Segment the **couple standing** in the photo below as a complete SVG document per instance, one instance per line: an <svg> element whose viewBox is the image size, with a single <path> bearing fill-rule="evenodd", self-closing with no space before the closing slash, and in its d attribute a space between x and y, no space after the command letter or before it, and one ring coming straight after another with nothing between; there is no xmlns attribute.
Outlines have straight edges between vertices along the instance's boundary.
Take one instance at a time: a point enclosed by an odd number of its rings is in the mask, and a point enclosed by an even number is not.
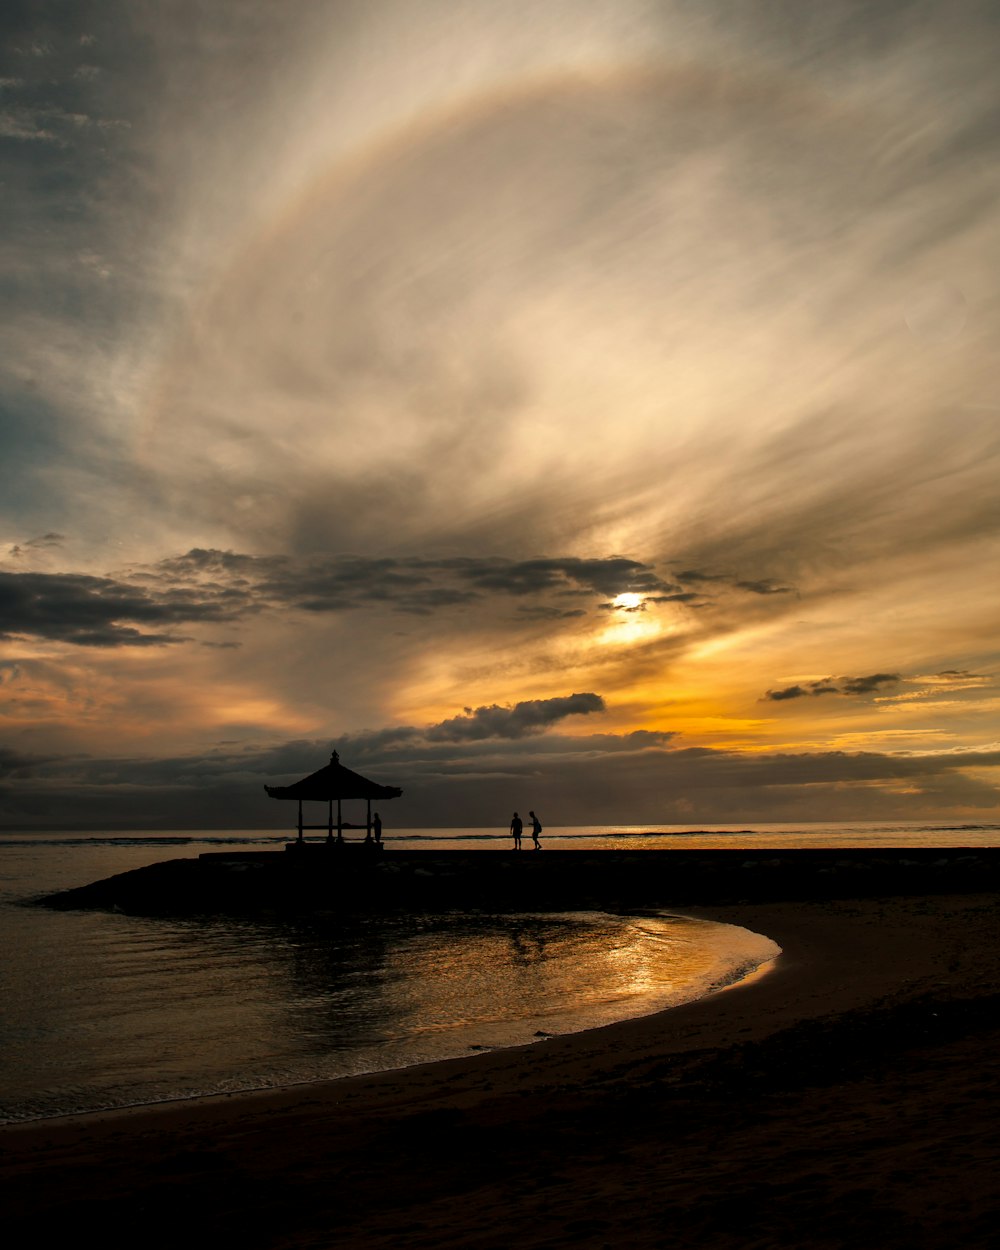
<svg viewBox="0 0 1000 1250"><path fill-rule="evenodd" d="M514 812L510 826L510 831L514 840L514 849L521 849L523 823L518 813ZM539 836L542 831L542 825L533 811L529 811L529 816L531 820L531 834L535 850L541 849Z"/></svg>

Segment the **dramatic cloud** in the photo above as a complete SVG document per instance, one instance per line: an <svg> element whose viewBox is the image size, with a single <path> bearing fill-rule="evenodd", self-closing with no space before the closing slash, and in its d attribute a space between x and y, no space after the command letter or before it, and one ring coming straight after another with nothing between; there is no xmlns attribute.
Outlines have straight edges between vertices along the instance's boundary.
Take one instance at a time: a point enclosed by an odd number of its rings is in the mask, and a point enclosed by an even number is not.
<svg viewBox="0 0 1000 1250"><path fill-rule="evenodd" d="M295 609L310 613L337 613L367 607L387 607L406 614L425 615L462 605L505 598L585 596L633 587L669 589L647 565L617 557L600 560L553 559L516 562L497 558L434 560L335 556L301 560L197 549L115 579L76 574L0 573L0 624L5 636L33 635L92 646L130 646L181 641L177 636L143 633L121 623L166 624L232 620L261 611ZM518 608L545 618L579 616L583 609L523 604ZM684 601L687 595L649 597L651 602ZM38 541L37 546L59 545Z"/></svg>
<svg viewBox="0 0 1000 1250"><path fill-rule="evenodd" d="M534 594L553 589L581 589L603 594L668 592L680 589L663 581L648 567L639 562L619 557L601 559L540 559L518 562L496 559L478 564L470 560L454 562L452 566L459 575L481 587L517 595Z"/></svg>
<svg viewBox="0 0 1000 1250"><path fill-rule="evenodd" d="M1000 560L995 344L999 336L1000 18L984 0L860 5L854 0L779 0L763 5L681 0L383 0L169 0L8 3L0 17L0 263L6 276L0 322L0 676L0 739L17 758L78 759L179 760L172 820L184 823L179 795L240 787L191 763L307 743L383 741L398 784L428 786L423 819L509 806L504 778L533 750L568 810L612 812L619 819L738 809L740 793L777 819L821 796L828 812L978 810L994 800L980 762L1000 737L1000 611L990 569ZM55 764L30 780L52 799L47 817L18 780L5 821L71 818L69 773ZM918 778L871 776L834 753L845 744L879 760L956 757ZM588 720L561 721L557 695L599 690L604 701L592 764L583 764ZM763 759L830 760L839 781L809 780L806 762L765 786ZM111 802L81 761L87 803Z"/></svg>
<svg viewBox="0 0 1000 1250"><path fill-rule="evenodd" d="M462 716L452 718L430 728L426 734L431 741L439 740L456 742L492 738L520 738L537 733L571 715L583 715L606 710L603 699L595 693L580 693L566 697L518 702L514 707L506 708L495 705L466 710Z"/></svg>
<svg viewBox="0 0 1000 1250"><path fill-rule="evenodd" d="M373 602L388 602L404 611L419 612L480 598L537 596L668 592L679 589L661 579L648 564L616 556L583 560L573 557L519 560L496 557L459 557L439 559L336 555L294 559L282 556L262 557L212 550L193 549L183 556L163 561L142 576L152 579L160 577L177 584L207 586L219 578L236 587L253 587L260 598L319 611L337 611Z"/></svg>
<svg viewBox="0 0 1000 1250"><path fill-rule="evenodd" d="M0 572L0 639L28 634L90 647L149 646L178 641L169 634L143 632L124 621L145 625L169 625L181 622L224 619L231 611L218 601L196 600L181 591L171 591L159 598L114 580L74 574L11 574Z"/></svg>
<svg viewBox="0 0 1000 1250"><path fill-rule="evenodd" d="M626 810L633 822L697 827L702 823L735 822L739 829L767 819L808 820L820 802L826 819L933 818L942 801L971 818L995 810L998 794L994 771L1000 767L1000 748L987 752L909 756L872 752L781 753L758 756L700 748L675 748L667 735L641 733L443 742L421 730L357 735L338 742L342 758L369 777L404 787L404 795L381 812L389 835L399 827L474 825L503 828L513 807L529 803L542 813L547 826L615 823ZM23 828L42 826L70 802L76 807L80 824L119 828L182 828L185 808L197 798L204 828L289 828L288 805L267 801L262 785L289 783L314 770L329 755L328 741L295 740L268 748L222 747L202 755L142 759L129 757L73 758L39 762L30 772L7 778L6 809L19 814Z"/></svg>

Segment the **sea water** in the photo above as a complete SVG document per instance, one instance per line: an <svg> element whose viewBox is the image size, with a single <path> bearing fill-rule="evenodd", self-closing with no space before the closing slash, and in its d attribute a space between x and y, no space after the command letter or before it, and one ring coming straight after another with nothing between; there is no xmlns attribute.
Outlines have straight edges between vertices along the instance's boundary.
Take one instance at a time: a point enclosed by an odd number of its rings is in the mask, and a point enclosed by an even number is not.
<svg viewBox="0 0 1000 1250"><path fill-rule="evenodd" d="M703 996L748 974L778 954L770 938L739 928L673 915L612 915L595 912L493 916L473 913L341 919L331 913L294 922L222 918L143 918L103 912L56 912L24 904L26 899L160 861L233 847L280 848L287 834L251 832L233 833L6 834L0 842L0 1121L11 1121L326 1079L523 1044L652 1012ZM828 845L998 845L1000 828L847 826L776 831L658 830L639 827L545 830L543 843L565 847ZM495 831L387 831L387 846L489 850L510 842Z"/></svg>
<svg viewBox="0 0 1000 1250"><path fill-rule="evenodd" d="M1000 823L942 822L911 824L880 822L757 823L750 827L727 825L619 825L563 826L544 828L541 842L558 849L657 850L717 848L743 849L862 848L917 848L994 847L1000 845ZM469 828L441 830L414 829L386 830L385 841L402 849L491 849L500 844L512 845L510 834L503 831ZM531 847L530 830L525 830L524 846Z"/></svg>

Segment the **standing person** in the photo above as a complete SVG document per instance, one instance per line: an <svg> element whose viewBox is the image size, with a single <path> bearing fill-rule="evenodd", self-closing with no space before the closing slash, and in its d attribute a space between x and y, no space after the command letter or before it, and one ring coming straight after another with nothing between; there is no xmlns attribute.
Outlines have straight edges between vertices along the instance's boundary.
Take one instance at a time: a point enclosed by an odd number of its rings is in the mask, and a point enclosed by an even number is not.
<svg viewBox="0 0 1000 1250"><path fill-rule="evenodd" d="M379 813L375 812L373 815L372 825L374 834L374 839L377 844L381 844L382 834L382 822Z"/></svg>
<svg viewBox="0 0 1000 1250"><path fill-rule="evenodd" d="M514 849L521 849L521 843L523 827L523 823L517 812L515 811L511 820L510 829L514 842Z"/></svg>
<svg viewBox="0 0 1000 1250"><path fill-rule="evenodd" d="M534 811L529 811L532 827L531 832L535 850L541 849L540 845L539 836L542 831L542 826Z"/></svg>

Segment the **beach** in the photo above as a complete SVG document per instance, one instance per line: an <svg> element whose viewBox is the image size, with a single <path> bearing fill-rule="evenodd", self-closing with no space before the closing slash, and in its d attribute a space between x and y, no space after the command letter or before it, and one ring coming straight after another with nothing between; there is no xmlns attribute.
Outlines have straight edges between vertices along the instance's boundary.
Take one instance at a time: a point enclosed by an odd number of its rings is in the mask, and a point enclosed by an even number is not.
<svg viewBox="0 0 1000 1250"><path fill-rule="evenodd" d="M1 1131L5 1226L16 1245L64 1222L108 1245L239 1244L258 1247L857 1246L987 1246L999 1209L995 1171L1000 1139L994 1108L999 1031L996 895L967 893L706 906L688 913L764 932L783 948L773 968L751 981L654 1016L473 1057L320 1084L7 1127Z"/></svg>

